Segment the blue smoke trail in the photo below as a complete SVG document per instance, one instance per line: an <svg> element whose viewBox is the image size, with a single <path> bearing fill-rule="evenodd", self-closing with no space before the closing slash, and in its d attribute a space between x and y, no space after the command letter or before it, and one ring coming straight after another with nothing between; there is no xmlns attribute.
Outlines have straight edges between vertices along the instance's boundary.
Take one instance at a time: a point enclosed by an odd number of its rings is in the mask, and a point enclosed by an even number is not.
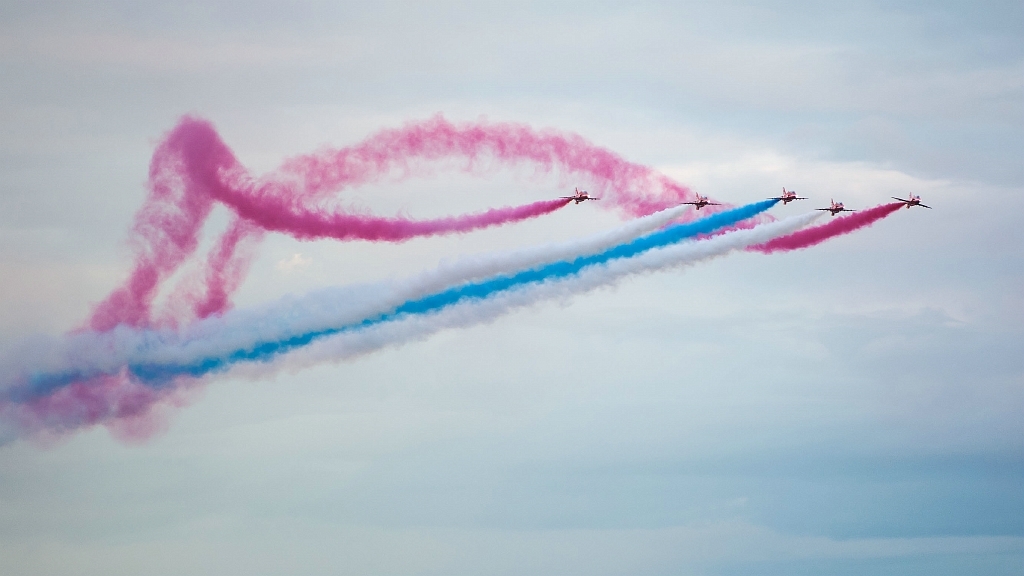
<svg viewBox="0 0 1024 576"><path fill-rule="evenodd" d="M413 315L429 314L467 300L480 300L521 286L566 278L577 274L585 268L606 263L613 260L633 257L653 249L670 245L699 235L708 234L750 218L772 207L778 200L770 199L721 212L689 223L677 224L595 254L552 263L508 275L503 275L450 288L437 293L405 302L392 311L368 318L353 324L309 332L279 340L262 342L223 356L201 358L194 362L183 364L161 363L135 363L127 365L128 371L139 380L153 387L162 387L178 376L198 377L225 369L238 362L268 362L277 356L309 344L316 340L344 332L354 331ZM72 382L100 375L72 371L59 374L36 375L27 388L8 396L14 401L24 401L32 397L39 397Z"/></svg>

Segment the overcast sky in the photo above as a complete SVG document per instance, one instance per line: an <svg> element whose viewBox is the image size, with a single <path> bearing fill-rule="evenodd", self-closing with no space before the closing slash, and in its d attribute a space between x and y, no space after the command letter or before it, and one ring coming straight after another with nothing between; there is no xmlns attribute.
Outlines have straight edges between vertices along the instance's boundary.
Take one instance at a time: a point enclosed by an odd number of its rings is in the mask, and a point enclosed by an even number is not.
<svg viewBox="0 0 1024 576"><path fill-rule="evenodd" d="M161 8L144 3L0 2L0 348L12 348L27 336L74 330L129 271L131 218L145 198L148 163L156 143L184 112L208 117L247 167L260 174L293 155L356 142L373 131L442 113L451 120L508 120L572 131L720 200L741 204L792 188L813 199L773 210L793 215L836 198L858 209L914 192L935 210L902 210L872 227L808 250L770 256L742 253L691 268L630 279L614 288L514 312L487 325L455 330L365 356L257 379L216 376L147 443L125 446L100 426L46 447L22 440L0 446L0 573L30 575L317 574L708 574L1021 574L1024 569L1024 240L1018 222L1024 206L1024 14L1021 2L612 3L372 2L205 2ZM615 226L617 216L587 203L526 224L455 237L382 245L267 239L236 302L241 308L330 286L411 275L454 256L571 238ZM561 182L500 173L487 180L455 174L346 191L349 202L377 213L427 217L542 199L568 192Z"/></svg>

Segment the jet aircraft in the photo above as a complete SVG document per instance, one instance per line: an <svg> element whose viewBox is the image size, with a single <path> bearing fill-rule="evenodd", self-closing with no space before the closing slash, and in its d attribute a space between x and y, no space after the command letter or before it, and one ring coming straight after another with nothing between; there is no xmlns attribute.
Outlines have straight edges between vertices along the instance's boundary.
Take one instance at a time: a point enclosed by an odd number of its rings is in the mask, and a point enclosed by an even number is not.
<svg viewBox="0 0 1024 576"><path fill-rule="evenodd" d="M911 208L913 206L919 206L931 209L931 207L921 203L921 199L919 195L915 195L911 194L908 199L904 199L895 197L891 197L894 199L904 203L907 209Z"/></svg>
<svg viewBox="0 0 1024 576"><path fill-rule="evenodd" d="M698 193L695 201L684 202L680 204L693 205L698 210L705 206L712 205L722 205L718 203L710 202L706 196L702 196Z"/></svg>
<svg viewBox="0 0 1024 576"><path fill-rule="evenodd" d="M788 191L783 187L781 196L774 197L770 199L773 199L782 201L784 205L791 201L802 199L808 199L805 197L798 197L795 191Z"/></svg>
<svg viewBox="0 0 1024 576"><path fill-rule="evenodd" d="M832 199L830 208L819 208L815 210L828 211L834 216L840 212L854 212L855 210L846 209L842 202L836 202Z"/></svg>
<svg viewBox="0 0 1024 576"><path fill-rule="evenodd" d="M587 191L581 191L576 187L574 195L561 197L559 198L575 201L576 205L587 200L600 200L600 198L590 196Z"/></svg>

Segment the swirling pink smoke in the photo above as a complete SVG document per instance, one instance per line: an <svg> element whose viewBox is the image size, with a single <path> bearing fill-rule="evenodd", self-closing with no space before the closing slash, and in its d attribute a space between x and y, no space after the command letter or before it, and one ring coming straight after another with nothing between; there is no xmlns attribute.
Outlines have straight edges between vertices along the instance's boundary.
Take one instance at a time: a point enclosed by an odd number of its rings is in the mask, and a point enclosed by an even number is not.
<svg viewBox="0 0 1024 576"><path fill-rule="evenodd" d="M439 116L396 129L383 130L350 147L324 150L288 160L280 169L257 180L245 170L208 121L187 115L165 137L154 152L149 175L149 196L135 218L131 238L137 256L128 279L97 305L87 326L101 332L119 325L138 327L154 325L152 303L163 282L197 251L202 226L218 201L235 211L235 219L216 243L199 278L173 292L168 299L177 314L174 324L219 313L230 307L230 296L245 276L254 246L265 231L283 232L301 239L330 238L397 242L420 236L462 232L541 216L567 204L559 199L432 220L417 220L356 215L325 208L318 203L342 189L411 174L412 166L460 159L463 172L479 173L504 167L529 166L542 173L556 171L584 182L609 205L630 216L644 215L692 198L691 190L648 167L633 163L576 135L509 123L452 123Z"/></svg>

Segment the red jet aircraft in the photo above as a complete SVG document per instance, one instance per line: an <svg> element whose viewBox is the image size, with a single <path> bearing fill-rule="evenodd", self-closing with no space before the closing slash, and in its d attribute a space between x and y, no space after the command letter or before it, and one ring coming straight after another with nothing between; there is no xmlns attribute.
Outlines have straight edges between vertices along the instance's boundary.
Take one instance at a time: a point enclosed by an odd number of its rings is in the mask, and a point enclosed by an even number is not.
<svg viewBox="0 0 1024 576"><path fill-rule="evenodd" d="M820 208L815 210L826 211L830 211L833 217L840 212L853 212L856 210L850 210L845 208L842 202L837 203L832 199L830 208Z"/></svg>
<svg viewBox="0 0 1024 576"><path fill-rule="evenodd" d="M698 193L696 201L684 202L680 204L693 205L698 210L705 206L712 205L722 205L718 203L710 202L706 196L702 196Z"/></svg>
<svg viewBox="0 0 1024 576"><path fill-rule="evenodd" d="M600 198L595 197L591 197L587 191L580 191L577 187L573 196L569 196L561 197L559 198L575 201L576 205L587 200L600 200Z"/></svg>
<svg viewBox="0 0 1024 576"><path fill-rule="evenodd" d="M894 199L904 203L907 209L913 206L919 206L931 209L931 207L923 204L922 205L920 196L916 195L910 195L908 199L904 199L895 197L891 197Z"/></svg>
<svg viewBox="0 0 1024 576"><path fill-rule="evenodd" d="M783 187L781 196L770 198L773 199L782 201L784 205L791 201L802 199L808 199L804 197L798 197L795 191L788 191Z"/></svg>

